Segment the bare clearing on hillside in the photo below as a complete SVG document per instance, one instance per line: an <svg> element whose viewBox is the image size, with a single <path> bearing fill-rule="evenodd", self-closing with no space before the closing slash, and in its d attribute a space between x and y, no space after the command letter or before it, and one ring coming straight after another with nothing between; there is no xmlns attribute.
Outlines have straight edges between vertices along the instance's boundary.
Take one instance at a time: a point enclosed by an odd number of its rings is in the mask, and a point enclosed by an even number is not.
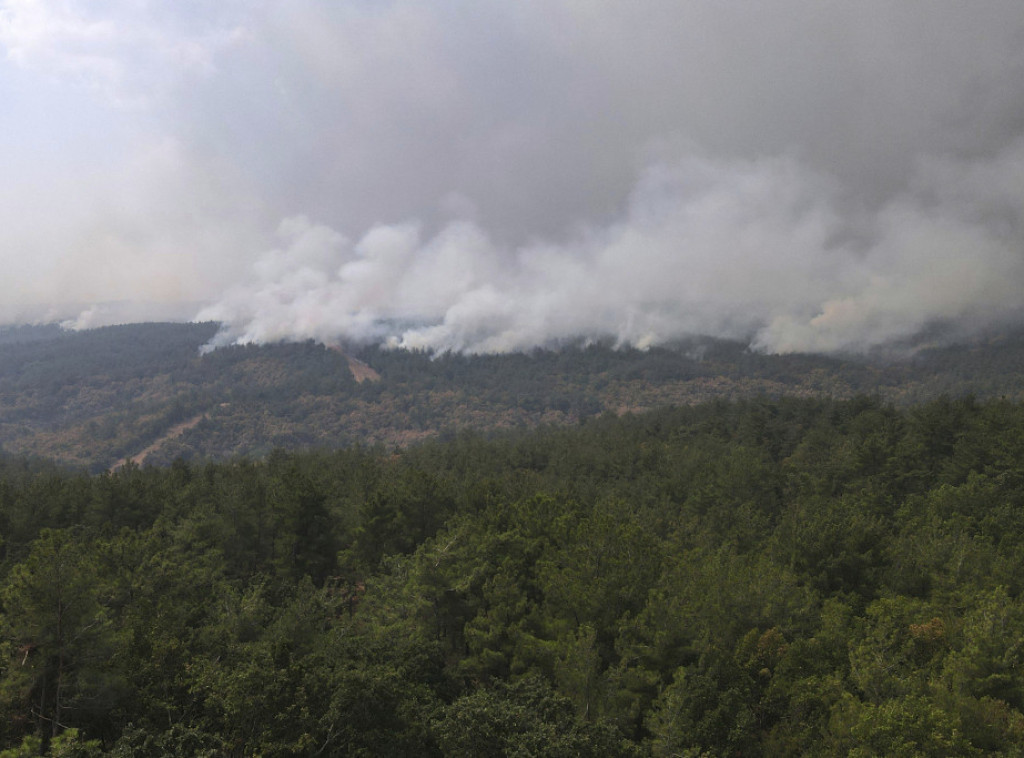
<svg viewBox="0 0 1024 758"><path fill-rule="evenodd" d="M135 455L120 459L111 466L111 470L119 469L131 461L138 465L143 465L147 457L158 450L167 442L182 436L187 431L195 427L205 418L207 414L200 414L188 420L172 426L164 435Z"/></svg>

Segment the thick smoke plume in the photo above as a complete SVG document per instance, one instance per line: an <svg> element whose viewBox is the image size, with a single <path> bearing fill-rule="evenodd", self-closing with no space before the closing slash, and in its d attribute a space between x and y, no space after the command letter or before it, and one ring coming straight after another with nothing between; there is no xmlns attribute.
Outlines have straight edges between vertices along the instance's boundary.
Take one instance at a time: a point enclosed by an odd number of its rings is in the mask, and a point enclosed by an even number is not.
<svg viewBox="0 0 1024 758"><path fill-rule="evenodd" d="M56 317L78 326L167 314L223 321L216 344L289 339L367 340L432 350L501 351L596 337L644 346L699 332L741 338L762 350L858 350L909 338L937 323L971 330L1024 320L1024 4L1017 0L903 0L728 2L709 0L463 2L459 0L265 0L192 3L0 0L0 163L0 321Z"/></svg>
<svg viewBox="0 0 1024 758"><path fill-rule="evenodd" d="M382 341L394 346L434 351L507 352L579 338L614 338L618 343L644 347L699 333L751 339L754 347L774 352L859 350L910 337L936 322L989 324L1018 316L1024 303L1020 192L1024 187L1024 142L989 161L966 166L939 162L922 167L914 181L915 193L899 194L877 209L845 210L832 182L788 158L733 162L697 160L649 169L635 187L621 221L582 230L569 242L503 248L471 221L453 222L426 239L417 223L376 226L355 242L327 227L297 216L279 228L282 246L258 258L247 279L198 316L226 324L213 345L297 339Z"/></svg>

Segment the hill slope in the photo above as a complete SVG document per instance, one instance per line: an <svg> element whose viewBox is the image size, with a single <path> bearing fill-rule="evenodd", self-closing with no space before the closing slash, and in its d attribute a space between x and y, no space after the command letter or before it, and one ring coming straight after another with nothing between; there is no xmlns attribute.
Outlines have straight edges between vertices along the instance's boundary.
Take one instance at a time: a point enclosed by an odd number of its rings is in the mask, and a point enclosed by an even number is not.
<svg viewBox="0 0 1024 758"><path fill-rule="evenodd" d="M1008 334L969 346L922 350L906 361L846 359L809 355L770 356L750 353L739 343L707 339L646 351L595 346L497 356L429 355L373 348L331 349L311 343L225 348L201 357L198 349L216 332L216 324L139 324L68 333L51 326L0 329L0 445L7 452L39 455L100 470L128 457L164 465L175 458L260 456L275 448L336 447L357 444L401 445L463 429L487 430L571 423L606 412L621 413L668 405L755 396L844 397L871 393L902 406L944 393L1023 397L1024 334Z"/></svg>

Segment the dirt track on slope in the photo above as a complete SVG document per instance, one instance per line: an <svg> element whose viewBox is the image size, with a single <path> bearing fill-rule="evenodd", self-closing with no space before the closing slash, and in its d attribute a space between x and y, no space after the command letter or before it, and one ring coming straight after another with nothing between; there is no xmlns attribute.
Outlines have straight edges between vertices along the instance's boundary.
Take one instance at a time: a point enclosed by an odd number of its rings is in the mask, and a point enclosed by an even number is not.
<svg viewBox="0 0 1024 758"><path fill-rule="evenodd" d="M111 466L112 471L123 467L130 460L141 466L149 455L156 451L166 442L181 436L188 430L196 426L207 416L203 413L173 426L162 436L137 454L121 459Z"/></svg>

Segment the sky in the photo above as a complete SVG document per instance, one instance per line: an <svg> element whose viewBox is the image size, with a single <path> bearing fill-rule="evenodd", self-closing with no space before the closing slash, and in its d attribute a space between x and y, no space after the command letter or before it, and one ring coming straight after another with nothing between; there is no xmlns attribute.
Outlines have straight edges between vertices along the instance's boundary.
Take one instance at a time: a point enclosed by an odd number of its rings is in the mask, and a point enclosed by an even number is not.
<svg viewBox="0 0 1024 758"><path fill-rule="evenodd" d="M0 324L60 320L75 329L137 320L217 320L224 326L212 345L313 338L329 344L358 341L438 351L503 352L598 338L643 348L700 333L742 340L763 351L860 351L911 339L938 326L966 334L1024 323L1024 2L770 0L696 0L494 0L0 0Z"/></svg>

